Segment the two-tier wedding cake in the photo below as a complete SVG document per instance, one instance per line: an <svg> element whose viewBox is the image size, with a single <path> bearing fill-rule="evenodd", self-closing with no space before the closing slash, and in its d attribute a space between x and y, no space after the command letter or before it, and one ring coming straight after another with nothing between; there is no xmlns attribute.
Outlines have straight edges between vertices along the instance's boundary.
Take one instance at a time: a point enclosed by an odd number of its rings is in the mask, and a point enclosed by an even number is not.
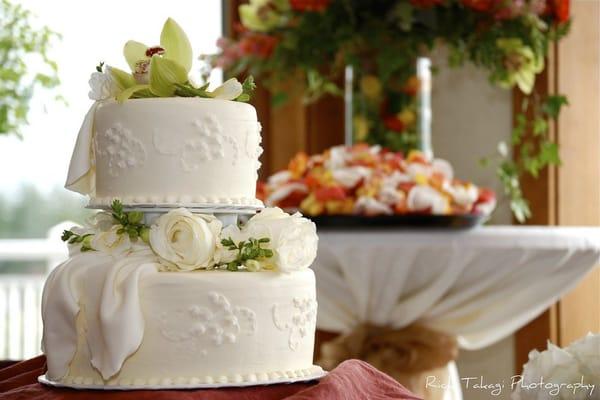
<svg viewBox="0 0 600 400"><path fill-rule="evenodd" d="M264 209L255 192L261 137L255 109L246 102L254 85L250 78L242 84L233 79L211 91L188 80L192 59L190 43L179 26L169 18L162 31L160 45L152 48L131 40L124 48L131 73L100 64L90 80L90 97L96 101L84 120L74 151L66 187L90 196L90 207L102 209L87 225L63 232L70 249L69 259L54 269L45 285L42 310L44 325L43 348L47 358L48 371L40 380L48 384L86 388L175 388L244 385L302 380L322 376L322 369L312 364L317 305L314 273L308 268L316 256L317 238L314 224L299 215L289 215L277 208ZM237 218L243 214L248 218L243 225Z"/></svg>

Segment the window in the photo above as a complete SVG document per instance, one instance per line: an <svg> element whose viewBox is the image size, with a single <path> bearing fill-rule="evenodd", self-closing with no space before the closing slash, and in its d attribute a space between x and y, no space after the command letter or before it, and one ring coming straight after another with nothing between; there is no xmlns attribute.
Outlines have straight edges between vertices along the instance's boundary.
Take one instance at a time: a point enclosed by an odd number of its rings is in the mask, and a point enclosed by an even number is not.
<svg viewBox="0 0 600 400"><path fill-rule="evenodd" d="M34 24L45 25L62 35L62 39L56 42L51 55L58 64L61 84L53 93L36 92L32 100L28 126L23 127L23 140L13 136L0 137L0 328L0 360L27 358L39 353L39 305L41 285L49 269L66 249L60 241L60 229L54 229L50 238L48 230L59 222L67 220L83 221L85 215L85 198L62 189L71 154L80 125L92 101L88 99L88 79L100 60L123 69L129 69L121 52L126 40L135 40L151 45L158 44L162 25L168 16L180 24L189 36L195 55L212 53L216 51L216 41L222 31L222 0L152 2L137 0L105 0L101 2L62 0L10 0L19 3L36 14ZM214 83L220 83L222 75L216 70L211 79ZM66 104L55 100L56 92L65 99ZM198 62L192 69L199 72L200 66Z"/></svg>

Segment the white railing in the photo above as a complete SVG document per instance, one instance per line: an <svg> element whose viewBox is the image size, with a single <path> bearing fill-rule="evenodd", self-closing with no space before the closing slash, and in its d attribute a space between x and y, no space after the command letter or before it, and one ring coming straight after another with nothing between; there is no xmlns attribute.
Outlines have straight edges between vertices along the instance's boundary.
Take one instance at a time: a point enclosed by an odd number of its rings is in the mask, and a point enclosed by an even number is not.
<svg viewBox="0 0 600 400"><path fill-rule="evenodd" d="M41 308L41 300L43 284L49 272L59 263L68 257L66 246L60 241L61 231L75 224L66 222L53 227L49 232L46 239L12 239L0 240L0 262L9 261L37 261L44 265L37 274L23 273L0 274L0 360L7 359L15 360L26 359L37 355L41 353L40 345L42 333Z"/></svg>

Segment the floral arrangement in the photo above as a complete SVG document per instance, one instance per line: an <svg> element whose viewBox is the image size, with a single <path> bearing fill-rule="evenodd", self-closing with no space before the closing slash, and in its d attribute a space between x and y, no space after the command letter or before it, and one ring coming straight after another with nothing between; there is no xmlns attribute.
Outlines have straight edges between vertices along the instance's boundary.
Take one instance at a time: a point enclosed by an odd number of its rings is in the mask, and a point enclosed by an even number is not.
<svg viewBox="0 0 600 400"><path fill-rule="evenodd" d="M130 72L100 63L92 74L89 82L91 89L89 93L90 99L97 100L115 99L122 102L130 98L171 97L198 97L240 101L244 102L248 101L255 85L251 75L242 84L234 78L228 80L222 85L211 91L207 90L210 84L196 85L189 76L192 65L192 52L191 45L186 34L176 22L169 18L165 23L161 33L159 46L148 46L142 43L131 40L124 45L124 56L130 68Z"/></svg>
<svg viewBox="0 0 600 400"><path fill-rule="evenodd" d="M471 183L455 179L452 168L447 161L440 159L428 160L419 151L411 151L406 158L399 152L386 151L379 146L361 144L351 147L340 146L331 148L324 153L309 157L303 153L297 154L290 162L288 168L271 176L266 183L259 184L258 196L269 206L300 210L307 215L345 215L349 214L370 215L411 214L411 213L444 215L453 214L491 214L496 204L494 193L488 189L480 188Z"/></svg>
<svg viewBox="0 0 600 400"><path fill-rule="evenodd" d="M222 38L218 43L222 51L211 59L215 65L227 68L234 74L248 72L260 77L272 90L275 104L285 100L290 81L298 82L308 102L326 94L341 94L342 72L346 66L352 66L357 84L353 95L355 140L406 152L418 147L417 123L417 92L421 84L415 75L415 60L443 44L448 50L449 65L456 66L469 62L488 71L490 82L504 88L518 87L525 95L511 145L520 145L521 153L513 161L510 152L500 152L483 160L495 167L517 219L524 220L531 214L528 205L522 196L519 179L525 173L535 177L546 165L559 163L557 146L548 135L548 126L567 102L564 96L528 96L532 92L536 75L542 71L550 43L563 37L569 29L569 0L383 0L372 2L345 0L253 0L239 7L241 24L237 28L237 39ZM534 132L533 138L523 134L529 130ZM525 112L531 112L532 118L525 118Z"/></svg>
<svg viewBox="0 0 600 400"><path fill-rule="evenodd" d="M513 400L572 399L598 399L600 387L600 334L589 334L585 337L572 343L567 347L562 349L549 342L546 350L542 352L535 350L529 353L529 361L524 365L523 374L519 379L513 382L515 389L512 396Z"/></svg>
<svg viewBox="0 0 600 400"><path fill-rule="evenodd" d="M52 57L51 52L52 45L60 38L59 34L44 26L36 26L35 15L20 2L5 0L0 0L0 19L2 23L0 30L0 78L0 95L3 99L0 103L0 135L9 134L14 134L21 137L21 127L27 123L31 99L39 88L53 89L59 85L58 66ZM63 100L58 94L56 100Z"/></svg>
<svg viewBox="0 0 600 400"><path fill-rule="evenodd" d="M144 222L144 214L136 211L125 212L120 201L114 200L110 212L98 212L86 226L63 231L62 240L70 245L71 252L83 252L96 251L116 257L125 256L133 252L151 250L156 256L164 271L184 271L221 269L231 271L247 271L276 270L287 272L308 268L315 259L318 241L315 224L297 214L290 215L277 208L269 208L250 218L243 226L231 225L223 227L221 222L212 215L192 213L184 208L174 209L162 215L150 224Z"/></svg>

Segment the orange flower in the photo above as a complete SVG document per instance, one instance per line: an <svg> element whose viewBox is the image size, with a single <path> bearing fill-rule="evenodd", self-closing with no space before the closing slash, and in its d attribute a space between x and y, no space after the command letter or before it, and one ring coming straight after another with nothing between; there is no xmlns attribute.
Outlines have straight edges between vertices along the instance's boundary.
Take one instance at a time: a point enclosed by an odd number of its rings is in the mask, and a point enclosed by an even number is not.
<svg viewBox="0 0 600 400"><path fill-rule="evenodd" d="M402 89L403 92L411 96L416 96L416 95L420 88L420 80L416 77L418 76L411 76L406 82L403 88Z"/></svg>
<svg viewBox="0 0 600 400"><path fill-rule="evenodd" d="M293 178L298 179L303 176L307 169L308 162L308 158L307 154L303 152L298 152L290 161L288 165L288 169L291 173Z"/></svg>
<svg viewBox="0 0 600 400"><path fill-rule="evenodd" d="M344 200L346 197L346 193L343 187L339 186L331 186L329 187L324 187L316 189L314 193L316 200L320 202L325 202L333 200Z"/></svg>
<svg viewBox="0 0 600 400"><path fill-rule="evenodd" d="M304 214L313 216L317 216L321 214L325 211L325 205L321 202L316 199L314 194L311 194L303 200L300 205L300 209Z"/></svg>
<svg viewBox="0 0 600 400"><path fill-rule="evenodd" d="M325 202L325 207L327 211L327 214L332 215L348 215L353 213L354 209L354 200L351 198L347 198L343 200L334 200Z"/></svg>

